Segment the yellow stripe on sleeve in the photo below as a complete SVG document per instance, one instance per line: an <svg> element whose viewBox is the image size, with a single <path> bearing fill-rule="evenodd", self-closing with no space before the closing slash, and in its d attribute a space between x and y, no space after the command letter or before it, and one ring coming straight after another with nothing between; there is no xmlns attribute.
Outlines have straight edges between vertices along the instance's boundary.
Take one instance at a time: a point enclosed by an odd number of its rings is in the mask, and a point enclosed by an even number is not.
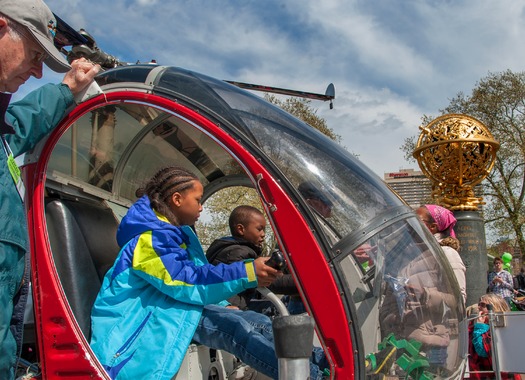
<svg viewBox="0 0 525 380"><path fill-rule="evenodd" d="M194 285L178 280L173 280L170 274L167 270L162 261L154 249L152 239L152 231L147 231L140 236L134 250L133 257L133 268L138 271L141 271L161 280L165 284L169 286L192 286Z"/></svg>
<svg viewBox="0 0 525 380"><path fill-rule="evenodd" d="M248 280L251 282L256 281L255 267L252 260L251 262L246 262L245 264Z"/></svg>

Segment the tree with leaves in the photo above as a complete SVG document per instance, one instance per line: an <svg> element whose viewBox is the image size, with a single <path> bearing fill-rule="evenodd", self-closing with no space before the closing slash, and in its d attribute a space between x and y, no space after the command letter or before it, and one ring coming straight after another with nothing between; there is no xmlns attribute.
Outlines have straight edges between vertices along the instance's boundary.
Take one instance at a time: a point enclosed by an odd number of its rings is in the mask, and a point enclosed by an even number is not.
<svg viewBox="0 0 525 380"><path fill-rule="evenodd" d="M325 120L317 115L317 110L311 106L311 100L309 99L293 97L289 97L283 100L272 94L265 94L265 99L278 106L285 111L289 113L313 127L317 129L331 139L337 142L341 142L341 136L337 135L332 129L328 127Z"/></svg>
<svg viewBox="0 0 525 380"><path fill-rule="evenodd" d="M482 208L486 227L504 239L510 237L515 241L521 252L525 253L525 241L522 229L525 219L525 208L523 203L525 195L525 72L515 73L508 70L500 73L489 73L487 77L480 80L473 89L471 95L458 94L450 102L449 106L439 112L443 114L456 113L466 114L476 118L485 124L500 145L493 170L482 184L483 196L488 203ZM412 155L416 142L416 137L407 138L401 149L405 154L405 158L412 159ZM428 124L433 118L424 115L422 124Z"/></svg>
<svg viewBox="0 0 525 380"><path fill-rule="evenodd" d="M206 201L205 206L206 212L209 213L210 220L198 222L199 235L203 247L207 248L216 238L229 235L230 233L228 222L231 211L237 206L242 205L248 205L256 208L262 211L263 207L255 189L241 186L236 186L223 189L216 193Z"/></svg>
<svg viewBox="0 0 525 380"><path fill-rule="evenodd" d="M243 204L255 207L263 211L262 205L256 190L240 186L236 186L220 190L207 200L204 205L204 213L210 217L198 222L199 237L205 249L209 246L214 239L230 234L228 223L229 214L235 207ZM273 95L266 94L265 99L276 105L320 131L335 141L340 142L341 137L334 133L334 131L328 127L325 120L317 115L317 110L311 106L311 100L307 99L293 97L282 100ZM273 238L272 234L268 234L266 245L271 248L274 244Z"/></svg>

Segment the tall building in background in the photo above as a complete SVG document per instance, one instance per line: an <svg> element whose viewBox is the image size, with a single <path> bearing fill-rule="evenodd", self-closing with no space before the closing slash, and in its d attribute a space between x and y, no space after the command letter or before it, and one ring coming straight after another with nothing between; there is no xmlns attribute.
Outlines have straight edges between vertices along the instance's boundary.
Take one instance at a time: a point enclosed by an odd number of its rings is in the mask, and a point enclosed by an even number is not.
<svg viewBox="0 0 525 380"><path fill-rule="evenodd" d="M396 172L384 173L384 181L414 209L423 204L432 203L431 192L431 181L426 177L424 175L422 171L417 171L413 169L402 169Z"/></svg>

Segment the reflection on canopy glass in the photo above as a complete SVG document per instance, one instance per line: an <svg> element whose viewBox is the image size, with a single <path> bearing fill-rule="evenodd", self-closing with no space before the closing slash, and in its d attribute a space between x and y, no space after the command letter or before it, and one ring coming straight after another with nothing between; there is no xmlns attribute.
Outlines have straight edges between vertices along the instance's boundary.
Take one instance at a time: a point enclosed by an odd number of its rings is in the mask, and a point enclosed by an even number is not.
<svg viewBox="0 0 525 380"><path fill-rule="evenodd" d="M82 117L70 128L65 132L56 145L49 161L48 170L48 179L69 183L71 178L108 192L124 201L132 202L136 199L135 192L153 173L162 167L173 164L185 167L198 175L204 185L225 175L245 173L231 156L207 135L184 120L158 109L140 104L121 103L102 107Z"/></svg>

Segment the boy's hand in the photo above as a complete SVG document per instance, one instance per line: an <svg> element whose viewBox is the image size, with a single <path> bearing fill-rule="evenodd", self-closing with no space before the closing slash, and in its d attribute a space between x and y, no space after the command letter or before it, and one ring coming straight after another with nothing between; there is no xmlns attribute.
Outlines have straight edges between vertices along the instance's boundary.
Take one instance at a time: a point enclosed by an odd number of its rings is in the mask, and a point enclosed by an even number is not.
<svg viewBox="0 0 525 380"><path fill-rule="evenodd" d="M265 262L270 258L266 257L260 257L254 260L255 271L257 278L258 282L258 286L268 286L279 276L280 272L272 267L266 265Z"/></svg>

